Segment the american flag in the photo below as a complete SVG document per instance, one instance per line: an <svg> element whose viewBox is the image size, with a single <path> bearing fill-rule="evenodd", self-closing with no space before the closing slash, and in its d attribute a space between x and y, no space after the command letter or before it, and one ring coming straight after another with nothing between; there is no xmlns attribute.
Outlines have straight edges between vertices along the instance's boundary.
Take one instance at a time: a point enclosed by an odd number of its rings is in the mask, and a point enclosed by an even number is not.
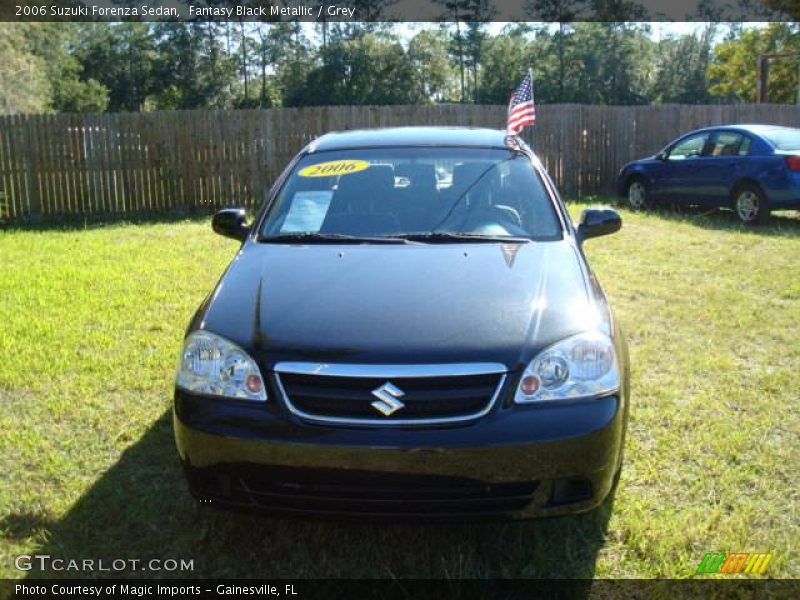
<svg viewBox="0 0 800 600"><path fill-rule="evenodd" d="M507 135L515 135L521 132L525 126L535 124L535 107L533 93L533 83L532 72L529 71L518 88L511 97L508 109Z"/></svg>

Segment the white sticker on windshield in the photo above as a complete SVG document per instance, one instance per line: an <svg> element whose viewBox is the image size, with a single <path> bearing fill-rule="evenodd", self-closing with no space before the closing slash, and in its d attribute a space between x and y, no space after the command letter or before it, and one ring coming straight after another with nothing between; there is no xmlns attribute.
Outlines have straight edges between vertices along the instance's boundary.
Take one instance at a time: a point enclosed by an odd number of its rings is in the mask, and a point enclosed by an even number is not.
<svg viewBox="0 0 800 600"><path fill-rule="evenodd" d="M333 190L322 190L320 191L299 191L294 194L289 211L281 228L281 233L312 232L317 232L321 227L333 196Z"/></svg>

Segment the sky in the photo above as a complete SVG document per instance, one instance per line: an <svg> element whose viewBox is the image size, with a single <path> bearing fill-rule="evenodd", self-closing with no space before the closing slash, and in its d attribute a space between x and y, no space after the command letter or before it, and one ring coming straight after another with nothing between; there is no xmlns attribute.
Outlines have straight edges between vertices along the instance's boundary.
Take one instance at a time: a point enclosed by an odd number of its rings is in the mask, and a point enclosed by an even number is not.
<svg viewBox="0 0 800 600"><path fill-rule="evenodd" d="M673 35L681 35L688 34L702 30L710 24L707 22L650 22L651 32L652 37L657 40L662 37ZM398 23L398 32L404 37L411 37L418 31L428 26L435 25L431 23L421 23L406 22L402 23ZM492 35L498 34L509 22L490 22L488 29ZM750 22L743 24L745 28L757 27L758 28L766 26L767 23ZM550 25L554 28L558 25L554 23Z"/></svg>
<svg viewBox="0 0 800 600"><path fill-rule="evenodd" d="M710 24L706 22L649 22L652 39L657 41L670 35L677 36L700 31ZM421 30L429 28L438 28L441 24L430 22L397 22L395 32L404 40L408 40ZM487 29L491 35L497 35L510 22L490 22ZM317 41L317 33L314 23L304 23L305 32L309 39ZM765 27L769 23L750 22L743 24L744 28L758 28ZM554 29L558 27L556 23L549 24ZM724 28L720 28L720 35L724 35ZM727 23L718 23L723 26Z"/></svg>

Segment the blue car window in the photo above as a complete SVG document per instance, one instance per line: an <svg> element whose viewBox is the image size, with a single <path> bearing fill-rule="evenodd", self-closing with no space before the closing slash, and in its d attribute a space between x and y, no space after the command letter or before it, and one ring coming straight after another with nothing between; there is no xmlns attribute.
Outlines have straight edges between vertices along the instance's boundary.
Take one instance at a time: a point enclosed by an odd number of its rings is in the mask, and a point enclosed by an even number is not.
<svg viewBox="0 0 800 600"><path fill-rule="evenodd" d="M708 151L708 155L713 156L737 156L742 154L741 151L742 146L747 140L746 150L749 149L749 139L739 133L733 132L720 132L715 134L712 140Z"/></svg>
<svg viewBox="0 0 800 600"><path fill-rule="evenodd" d="M696 157L702 155L709 136L708 132L690 136L680 141L669 150L667 157L670 160L684 160L688 158Z"/></svg>
<svg viewBox="0 0 800 600"><path fill-rule="evenodd" d="M738 150L738 156L746 156L749 154L751 143L751 138L747 137L748 136L743 136L742 142Z"/></svg>

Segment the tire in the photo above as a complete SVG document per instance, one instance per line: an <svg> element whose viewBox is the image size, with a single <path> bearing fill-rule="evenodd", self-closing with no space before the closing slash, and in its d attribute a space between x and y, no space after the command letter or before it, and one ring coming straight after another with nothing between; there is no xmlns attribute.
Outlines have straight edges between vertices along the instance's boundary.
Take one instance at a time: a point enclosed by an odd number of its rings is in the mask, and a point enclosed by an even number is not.
<svg viewBox="0 0 800 600"><path fill-rule="evenodd" d="M750 226L762 224L768 221L770 216L770 211L766 197L762 191L758 186L751 184L742 184L736 188L733 194L732 207L740 221L744 224Z"/></svg>
<svg viewBox="0 0 800 600"><path fill-rule="evenodd" d="M643 210L651 207L651 203L648 197L647 187L645 181L639 177L633 177L628 183L626 188L629 208L635 211Z"/></svg>

